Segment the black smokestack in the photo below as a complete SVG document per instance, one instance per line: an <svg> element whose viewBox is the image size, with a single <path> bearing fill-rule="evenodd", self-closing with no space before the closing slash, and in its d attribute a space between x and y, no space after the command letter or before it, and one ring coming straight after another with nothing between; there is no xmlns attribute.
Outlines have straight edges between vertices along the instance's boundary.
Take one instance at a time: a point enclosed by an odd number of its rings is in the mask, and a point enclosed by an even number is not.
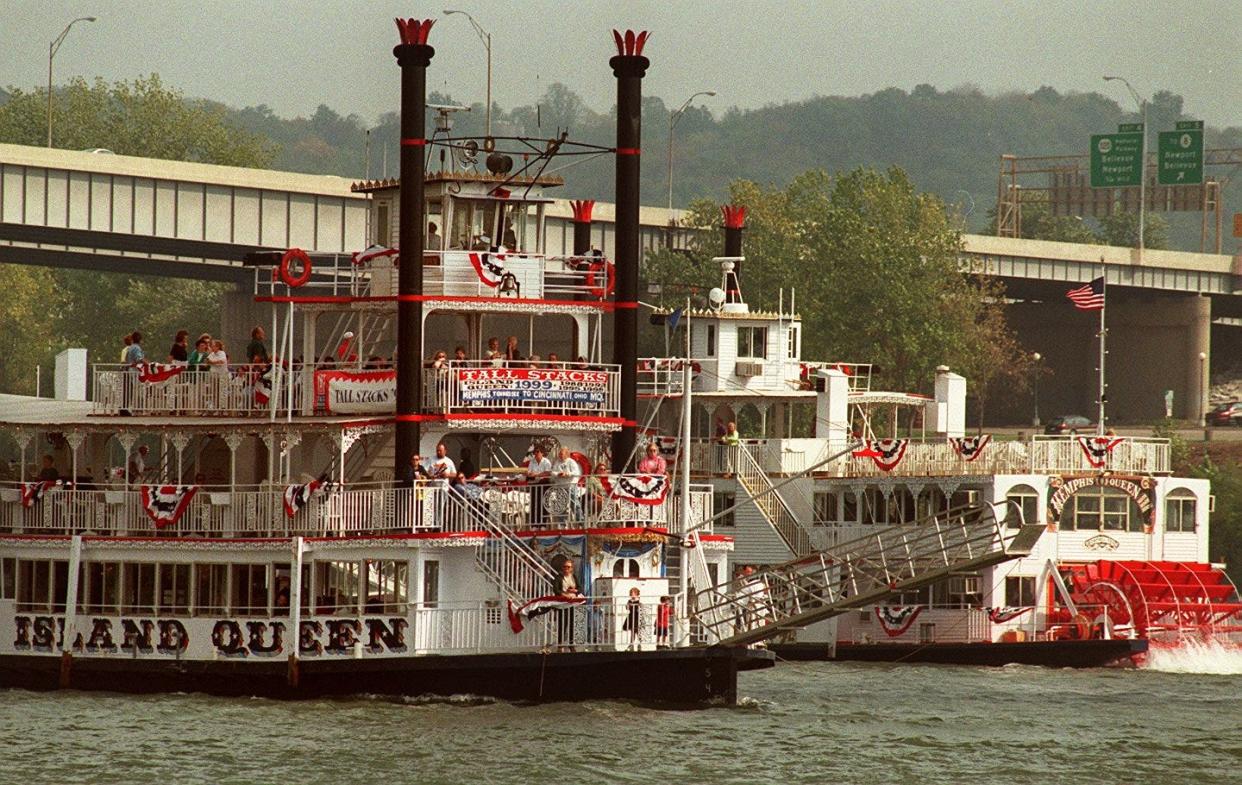
<svg viewBox="0 0 1242 785"><path fill-rule="evenodd" d="M614 360L620 367L620 414L623 421L622 428L613 434L612 465L613 473L624 473L636 443L637 389L637 308L639 269L639 210L642 80L650 63L641 53L650 34L628 30L623 34L613 30L618 55L609 60L617 81L617 103L615 257L617 285L614 320Z"/></svg>
<svg viewBox="0 0 1242 785"><path fill-rule="evenodd" d="M723 205L721 209L724 226L724 257L742 257L742 237L747 207L739 205ZM734 264L733 274L726 277L726 302L733 303L742 301L740 290L741 262L737 260Z"/></svg>
<svg viewBox="0 0 1242 785"><path fill-rule="evenodd" d="M572 255L577 256L583 256L589 254L591 250L591 238L592 216L595 200L578 200L569 202L573 213L573 240Z"/></svg>
<svg viewBox="0 0 1242 785"><path fill-rule="evenodd" d="M397 364L396 446L394 464L394 479L401 479L412 456L418 453L421 438L420 421L421 414L423 320L421 297L423 290L425 140L426 72L435 51L426 42L434 20L396 19L402 42L392 50L401 69L401 149L400 156L399 275Z"/></svg>

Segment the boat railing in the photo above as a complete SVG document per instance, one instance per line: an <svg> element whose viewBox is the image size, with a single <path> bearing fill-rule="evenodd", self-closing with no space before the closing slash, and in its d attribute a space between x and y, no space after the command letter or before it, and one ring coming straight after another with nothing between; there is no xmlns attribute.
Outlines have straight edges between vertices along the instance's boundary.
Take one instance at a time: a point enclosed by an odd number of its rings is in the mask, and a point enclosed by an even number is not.
<svg viewBox="0 0 1242 785"><path fill-rule="evenodd" d="M1052 474L1106 470L1138 474L1166 474L1171 471L1168 439L1146 437L1121 437L1101 459L1090 455L1080 439L1090 440L1097 437L1061 436L1036 436L1023 440L994 438L971 460L943 436L906 439L904 452L896 465L884 468L864 452L844 457L818 471L824 475L839 477L951 476L1001 474ZM743 443L763 470L771 475L794 475L825 460L845 445L818 438L791 438L787 439L743 439ZM693 470L700 474L725 475L735 473L736 460L731 455L732 448L718 440L698 439L691 442L690 451Z"/></svg>
<svg viewBox="0 0 1242 785"><path fill-rule="evenodd" d="M92 411L97 414L160 415L247 415L270 412L274 408L281 414L290 408L290 391L294 413L301 409L303 394L301 364L294 364L291 370L286 363L235 363L210 366L191 366L173 363L145 363L136 365L100 363L93 364Z"/></svg>
<svg viewBox="0 0 1242 785"><path fill-rule="evenodd" d="M650 488L649 478L639 475L611 475L582 479L575 483L469 482L451 486L443 480L421 480L411 485L383 483L306 490L304 503L297 504L292 495L307 485L229 487L163 486L80 487L49 485L34 497L37 483L0 483L0 532L32 534L88 534L122 536L198 537L332 537L423 532L469 533L482 531L480 516L492 525L511 531L652 527L677 532L683 530L678 497L670 492L644 499L633 498L634 489ZM700 485L691 491L691 526L711 519L711 490ZM161 518L156 509L161 506L177 512Z"/></svg>
<svg viewBox="0 0 1242 785"><path fill-rule="evenodd" d="M639 396L678 396L684 392L684 358L647 357L638 359L637 388ZM697 368L699 364L695 363L693 367Z"/></svg>
<svg viewBox="0 0 1242 785"><path fill-rule="evenodd" d="M519 415L528 418L589 417L616 418L620 411L620 371L618 365L560 361L509 361L496 365L486 360L451 360L428 369L424 377L424 411L452 416L466 414L486 418Z"/></svg>

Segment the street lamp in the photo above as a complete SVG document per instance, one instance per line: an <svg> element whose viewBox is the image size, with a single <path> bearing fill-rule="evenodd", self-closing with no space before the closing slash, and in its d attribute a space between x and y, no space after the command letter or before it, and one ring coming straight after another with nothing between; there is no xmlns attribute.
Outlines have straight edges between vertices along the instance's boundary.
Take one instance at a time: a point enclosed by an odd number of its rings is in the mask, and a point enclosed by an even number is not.
<svg viewBox="0 0 1242 785"><path fill-rule="evenodd" d="M96 17L81 17L73 20L66 26L59 36L49 44L48 71L47 122L47 145L50 149L53 143L52 130L52 110L53 100L52 96L53 64L53 59L73 25L80 21L95 22Z"/></svg>
<svg viewBox="0 0 1242 785"><path fill-rule="evenodd" d="M1034 413L1032 423L1033 426L1039 426L1041 423L1039 412L1039 403L1038 396L1039 388L1040 364L1043 358L1039 352L1032 353L1032 359L1034 363L1033 383Z"/></svg>
<svg viewBox="0 0 1242 785"><path fill-rule="evenodd" d="M1140 166L1140 198L1138 246L1141 255L1145 245L1145 196L1147 153L1147 100L1139 96L1137 92L1124 77L1107 75L1102 78L1106 81L1119 81L1123 83L1135 101L1140 111L1143 130L1142 136Z"/></svg>
<svg viewBox="0 0 1242 785"><path fill-rule="evenodd" d="M459 10L446 10L442 14L447 15L459 14L466 17L485 46L487 58L486 106L485 111L485 136L491 137L491 116L492 102L491 98L492 76L492 56L491 37L468 12Z"/></svg>
<svg viewBox="0 0 1242 785"><path fill-rule="evenodd" d="M718 94L713 90L704 90L691 95L676 111L670 114L669 119L668 166L667 178L668 182L668 210L670 224L672 220L673 196L673 144L675 128L682 115L688 108L695 98L702 96L714 97Z"/></svg>
<svg viewBox="0 0 1242 785"><path fill-rule="evenodd" d="M1206 419L1209 397L1208 381L1207 356L1206 352L1200 352L1198 355L1201 367L1200 372L1200 410L1199 425L1206 428Z"/></svg>

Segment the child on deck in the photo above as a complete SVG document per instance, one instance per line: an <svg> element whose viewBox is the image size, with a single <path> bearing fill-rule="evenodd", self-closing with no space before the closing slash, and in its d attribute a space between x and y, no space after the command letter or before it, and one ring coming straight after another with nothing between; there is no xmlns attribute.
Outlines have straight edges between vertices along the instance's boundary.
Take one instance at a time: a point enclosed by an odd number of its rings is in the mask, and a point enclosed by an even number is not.
<svg viewBox="0 0 1242 785"><path fill-rule="evenodd" d="M669 633L673 610L671 598L667 595L660 597L660 602L656 610L655 632L657 640L657 649L669 649Z"/></svg>
<svg viewBox="0 0 1242 785"><path fill-rule="evenodd" d="M640 622L641 604L639 587L630 588L629 598L626 604L627 617L623 625L623 631L629 631L629 638L626 651L635 651L640 650Z"/></svg>

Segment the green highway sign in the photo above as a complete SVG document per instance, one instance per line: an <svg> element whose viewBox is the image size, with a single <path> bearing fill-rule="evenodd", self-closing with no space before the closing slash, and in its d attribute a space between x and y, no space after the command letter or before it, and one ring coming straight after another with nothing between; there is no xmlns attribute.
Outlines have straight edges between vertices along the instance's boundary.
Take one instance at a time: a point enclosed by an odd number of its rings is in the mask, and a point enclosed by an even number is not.
<svg viewBox="0 0 1242 785"><path fill-rule="evenodd" d="M1094 188L1105 188L1137 186L1141 183L1143 135L1142 131L1095 135L1091 136L1090 161L1090 185Z"/></svg>
<svg viewBox="0 0 1242 785"><path fill-rule="evenodd" d="M1123 133L1142 133L1144 129L1143 123L1126 123L1124 124L1119 124L1118 128L1118 132Z"/></svg>
<svg viewBox="0 0 1242 785"><path fill-rule="evenodd" d="M1157 174L1157 182L1162 185L1202 184L1203 180L1204 149L1202 121L1181 121L1176 124L1177 130L1158 133Z"/></svg>

